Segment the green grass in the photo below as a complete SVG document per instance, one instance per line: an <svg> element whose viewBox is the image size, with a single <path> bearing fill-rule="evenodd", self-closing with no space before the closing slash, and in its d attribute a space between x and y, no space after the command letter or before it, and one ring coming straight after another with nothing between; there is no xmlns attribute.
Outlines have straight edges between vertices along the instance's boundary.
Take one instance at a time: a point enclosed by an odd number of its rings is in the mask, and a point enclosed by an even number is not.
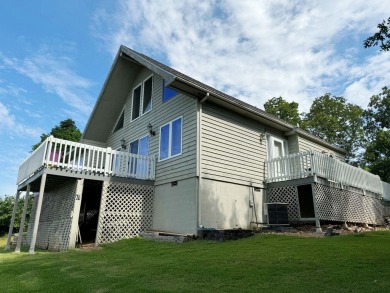
<svg viewBox="0 0 390 293"><path fill-rule="evenodd" d="M380 231L354 235L323 238L308 238L269 234L264 234L241 240L224 242L198 241L186 243L158 243L137 238L103 246L101 250L85 251L76 250L58 253L40 251L36 254L5 252L0 247L0 276L1 292L137 292L141 291L180 292L257 292L261 291L284 292L388 292L390 287L390 231Z"/></svg>

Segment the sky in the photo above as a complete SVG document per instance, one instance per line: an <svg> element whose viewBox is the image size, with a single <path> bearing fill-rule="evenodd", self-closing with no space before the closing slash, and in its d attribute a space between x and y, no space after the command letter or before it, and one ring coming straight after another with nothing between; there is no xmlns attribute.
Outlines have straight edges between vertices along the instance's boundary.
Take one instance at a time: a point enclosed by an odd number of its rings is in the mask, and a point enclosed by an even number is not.
<svg viewBox="0 0 390 293"><path fill-rule="evenodd" d="M79 128L83 130L121 43L239 99L261 108L269 98L282 96L285 100L298 102L302 111L308 111L313 100L326 93L345 97L347 101L365 108L371 96L381 92L382 87L390 85L390 54L381 52L377 48L363 49L363 41L377 30L377 24L390 17L390 0L307 0L265 0L261 1L229 0L223 1L147 0L143 1L119 0L102 0L12 1L0 0L0 196L15 194L18 167L29 155L32 145L38 142L42 133L47 133L62 120L72 118Z"/></svg>

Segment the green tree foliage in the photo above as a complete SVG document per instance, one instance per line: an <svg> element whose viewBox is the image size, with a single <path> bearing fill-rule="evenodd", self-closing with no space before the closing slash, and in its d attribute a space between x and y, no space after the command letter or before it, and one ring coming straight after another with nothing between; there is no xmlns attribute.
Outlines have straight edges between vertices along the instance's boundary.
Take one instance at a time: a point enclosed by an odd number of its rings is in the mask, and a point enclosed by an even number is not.
<svg viewBox="0 0 390 293"><path fill-rule="evenodd" d="M364 42L364 47L367 48L379 45L380 47L380 51L389 51L390 49L390 17L386 20L388 21L385 20L377 26L379 30L379 31L375 33L375 34L367 38Z"/></svg>
<svg viewBox="0 0 390 293"><path fill-rule="evenodd" d="M369 103L367 109L364 114L366 121L366 129L373 134L379 129L386 128L390 129L390 89L383 87L381 93L377 95L372 96Z"/></svg>
<svg viewBox="0 0 390 293"><path fill-rule="evenodd" d="M316 136L347 151L347 162L354 163L357 156L357 150L361 147L364 138L363 119L363 111L359 106L346 102L346 99L342 97L331 96L330 94L326 94L323 96L319 97L314 100L309 112L303 114L303 118L301 127Z"/></svg>
<svg viewBox="0 0 390 293"><path fill-rule="evenodd" d="M0 197L0 234L7 233L12 216L13 209L15 200L15 196L7 196L3 198ZM18 207L16 213L14 228L16 230L18 230L20 226L19 226L23 210L24 198L20 198L18 203ZM33 199L34 198L30 197L28 203L27 214L29 215L32 207ZM25 226L24 228L27 229L29 219L30 218L26 217Z"/></svg>
<svg viewBox="0 0 390 293"><path fill-rule="evenodd" d="M298 110L298 103L294 102L288 102L281 97L275 98L277 97L273 97L273 98L267 101L264 105L265 110L266 112L274 115L281 119L282 119L294 125L299 125L301 121L301 119Z"/></svg>
<svg viewBox="0 0 390 293"><path fill-rule="evenodd" d="M390 183L390 91L387 87L383 87L382 93L371 97L368 107L364 112L366 136L368 141L364 157L364 161L365 167L369 169L369 171L380 176L382 180Z"/></svg>
<svg viewBox="0 0 390 293"><path fill-rule="evenodd" d="M375 136L373 140L368 143L366 149L364 156L365 161L370 172L374 174L379 175L382 181L390 182L390 130L382 130L377 131Z"/></svg>
<svg viewBox="0 0 390 293"><path fill-rule="evenodd" d="M59 125L57 125L51 129L50 133L46 134L42 134L40 138L40 142L32 146L33 151L38 148L45 139L51 135L52 135L57 138L63 139L71 141L79 141L81 137L81 133L80 131L75 124L75 123L72 119L68 118L68 119L61 121Z"/></svg>

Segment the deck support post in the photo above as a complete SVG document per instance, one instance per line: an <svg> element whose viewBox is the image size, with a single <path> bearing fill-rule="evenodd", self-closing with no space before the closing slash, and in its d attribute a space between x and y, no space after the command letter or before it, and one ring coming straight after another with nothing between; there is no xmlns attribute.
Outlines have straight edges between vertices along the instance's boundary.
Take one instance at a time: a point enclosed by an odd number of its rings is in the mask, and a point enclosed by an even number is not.
<svg viewBox="0 0 390 293"><path fill-rule="evenodd" d="M22 217L20 223L19 234L17 244L15 250L16 253L19 253L21 245L23 232L24 228L25 219L27 210L28 202L29 201L31 185L29 184L28 183L25 197L23 209L23 212Z"/></svg>
<svg viewBox="0 0 390 293"><path fill-rule="evenodd" d="M320 223L319 217L318 214L318 210L316 198L315 185L315 183L312 183L311 185L313 201L313 204L315 216L316 232L318 233L322 233L322 229Z"/></svg>
<svg viewBox="0 0 390 293"><path fill-rule="evenodd" d="M16 216L16 212L19 200L19 198L21 191L18 190L16 194L15 199L12 216L9 228L9 231L5 248L3 249L5 250L9 250L10 248L11 239L13 231L15 218Z"/></svg>
<svg viewBox="0 0 390 293"><path fill-rule="evenodd" d="M77 179L77 184L74 205L72 213L72 219L70 233L68 248L71 249L75 248L77 239L79 232L78 219L79 221L80 208L81 204L84 185L84 179Z"/></svg>
<svg viewBox="0 0 390 293"><path fill-rule="evenodd" d="M29 253L34 255L35 246L37 235L39 224L40 216L42 205L46 180L47 174L43 172L40 185L40 189L38 197L38 201L36 209L34 224L33 229L32 237L30 245Z"/></svg>

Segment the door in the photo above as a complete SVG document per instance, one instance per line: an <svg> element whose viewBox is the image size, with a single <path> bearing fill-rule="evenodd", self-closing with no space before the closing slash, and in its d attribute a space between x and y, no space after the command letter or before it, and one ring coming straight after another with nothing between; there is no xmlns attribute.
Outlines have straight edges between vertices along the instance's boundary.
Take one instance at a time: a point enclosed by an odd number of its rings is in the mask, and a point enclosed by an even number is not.
<svg viewBox="0 0 390 293"><path fill-rule="evenodd" d="M272 136L269 136L269 147L268 151L269 155L269 159L277 159L283 157L287 155L287 141L283 139ZM272 177L282 177L286 175L287 165L287 160L274 160L271 165L271 170L270 170Z"/></svg>
<svg viewBox="0 0 390 293"><path fill-rule="evenodd" d="M134 175L137 177L143 178L147 177L148 171L148 158L139 157L137 158L131 158L130 163L130 173ZM130 153L142 156L148 156L149 154L149 137L148 135L141 138L130 143L130 150L129 148Z"/></svg>

